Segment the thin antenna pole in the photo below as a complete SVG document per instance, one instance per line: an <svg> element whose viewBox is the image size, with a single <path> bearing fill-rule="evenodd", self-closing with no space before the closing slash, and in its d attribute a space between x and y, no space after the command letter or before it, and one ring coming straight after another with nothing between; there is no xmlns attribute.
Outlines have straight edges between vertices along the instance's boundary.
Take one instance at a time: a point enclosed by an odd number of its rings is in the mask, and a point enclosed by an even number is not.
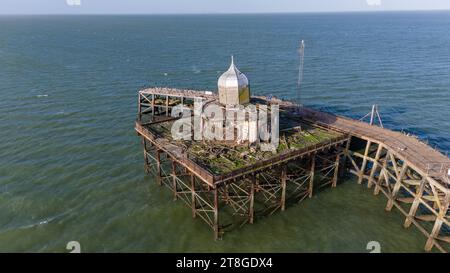
<svg viewBox="0 0 450 273"><path fill-rule="evenodd" d="M300 44L299 54L300 58L299 68L298 85L297 102L300 106L301 102L301 86L303 79L303 75L304 59L305 43L303 39Z"/></svg>
<svg viewBox="0 0 450 273"><path fill-rule="evenodd" d="M375 123L375 119L377 119L380 126L380 127L384 128L384 127L381 116L378 110L378 105L374 104L373 106L372 104L372 110L360 119L360 121L362 121L368 117L370 116L370 120L369 124L372 125L376 124Z"/></svg>
<svg viewBox="0 0 450 273"><path fill-rule="evenodd" d="M370 117L370 125L373 125L374 124L375 110L376 112L375 108L376 110L376 105L374 105L376 104L372 105L372 109Z"/></svg>

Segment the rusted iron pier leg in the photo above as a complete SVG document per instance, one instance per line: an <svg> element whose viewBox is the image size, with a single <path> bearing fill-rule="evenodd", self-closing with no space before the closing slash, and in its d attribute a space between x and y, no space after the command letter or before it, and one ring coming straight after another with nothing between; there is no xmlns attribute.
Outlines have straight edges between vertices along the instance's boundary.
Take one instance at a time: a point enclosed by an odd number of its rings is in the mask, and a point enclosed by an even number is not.
<svg viewBox="0 0 450 273"><path fill-rule="evenodd" d="M439 207L439 211L437 216L432 230L429 236L425 246L425 250L427 251L431 251L431 250L436 243L436 241L438 238L442 227L444 223L444 217L446 217L449 206L450 200L450 193L446 193L443 200L444 201ZM437 195L434 197L439 198ZM440 202L438 199L436 202Z"/></svg>
<svg viewBox="0 0 450 273"><path fill-rule="evenodd" d="M143 136L142 138L142 142L144 150L144 168L146 173L148 174L150 172L149 165L148 154L147 156L148 151L147 146L147 142L145 138Z"/></svg>
<svg viewBox="0 0 450 273"><path fill-rule="evenodd" d="M391 211L395 201L397 194L399 191L401 187L403 178L408 167L409 166L405 163L404 162L402 168L396 179L396 181L394 186L390 197L387 198L389 198L385 209L387 211ZM393 162L393 164L398 164L395 162Z"/></svg>
<svg viewBox="0 0 450 273"><path fill-rule="evenodd" d="M337 186L337 183L339 171L340 155L341 154L337 154L336 157L335 165L334 169L334 173L332 182L332 186L333 188Z"/></svg>
<svg viewBox="0 0 450 273"><path fill-rule="evenodd" d="M381 154L381 153L383 149L383 145L379 144L378 147L375 158L373 162L372 168L370 174L367 186L370 189L372 187L374 176L376 172L379 167L379 161Z"/></svg>
<svg viewBox="0 0 450 273"><path fill-rule="evenodd" d="M173 159L172 161L172 181L174 196L174 200L177 200L178 198L177 179L176 174L176 163Z"/></svg>
<svg viewBox="0 0 450 273"><path fill-rule="evenodd" d="M214 231L214 236L215 240L218 240L219 238L219 204L218 195L219 195L217 186L213 189L214 201L214 227L213 225Z"/></svg>
<svg viewBox="0 0 450 273"><path fill-rule="evenodd" d="M360 169L359 175L358 178L358 184L361 184L363 180L367 163L368 155L370 149L371 143L370 139L367 143L364 154L362 165Z"/></svg>
<svg viewBox="0 0 450 273"><path fill-rule="evenodd" d="M309 198L312 198L313 194L314 183L315 173L315 161L316 155L314 154L312 154L311 157L310 173L309 190Z"/></svg>
<svg viewBox="0 0 450 273"><path fill-rule="evenodd" d="M253 175L251 181L249 201L249 223L252 224L254 223L254 199L255 189L256 179L256 175Z"/></svg>
<svg viewBox="0 0 450 273"><path fill-rule="evenodd" d="M196 218L196 208L195 185L195 178L194 174L190 174L191 186L191 201L192 217L195 218Z"/></svg>
<svg viewBox="0 0 450 273"><path fill-rule="evenodd" d="M161 168L161 152L158 148L156 151L156 176L157 182L159 186L162 186Z"/></svg>
<svg viewBox="0 0 450 273"><path fill-rule="evenodd" d="M349 137L346 143L346 145L344 151L342 162L342 167L340 168L339 175L341 177L343 177L345 173L347 164L347 159L349 156L349 150L351 142L351 138Z"/></svg>
<svg viewBox="0 0 450 273"><path fill-rule="evenodd" d="M430 236L429 236L425 246L425 251L431 251L435 243L436 238L439 234L440 231L443 224L443 220L438 218L436 220L431 233Z"/></svg>
<svg viewBox="0 0 450 273"><path fill-rule="evenodd" d="M222 187L224 187L224 194L225 202L228 204L229 203L231 198L230 199L229 190L229 186L230 185L226 184Z"/></svg>
<svg viewBox="0 0 450 273"><path fill-rule="evenodd" d="M388 162L388 160L390 152L388 151L387 151L382 167L380 171L380 173L376 184L374 190L374 195L378 195L381 189L382 180L386 178L386 174L385 174Z"/></svg>
<svg viewBox="0 0 450 273"><path fill-rule="evenodd" d="M281 175L281 201L280 203L281 211L283 211L285 210L286 196L286 188L287 172L287 168L285 164L282 168Z"/></svg>
<svg viewBox="0 0 450 273"><path fill-rule="evenodd" d="M425 178L423 178L420 183L419 187L416 191L413 203L412 204L410 210L406 219L405 218L404 227L406 228L410 227L418 209L420 204L420 198L422 197L425 186L426 181Z"/></svg>

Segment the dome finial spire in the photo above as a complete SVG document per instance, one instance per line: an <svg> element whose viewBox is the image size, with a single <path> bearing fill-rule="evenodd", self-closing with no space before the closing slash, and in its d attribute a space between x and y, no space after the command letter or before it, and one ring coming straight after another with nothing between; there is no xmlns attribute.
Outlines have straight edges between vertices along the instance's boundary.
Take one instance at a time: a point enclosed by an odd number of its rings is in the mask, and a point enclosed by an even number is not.
<svg viewBox="0 0 450 273"><path fill-rule="evenodd" d="M250 101L250 89L249 82L246 76L238 70L234 63L234 57L235 56L231 55L231 63L229 69L220 76L218 80L218 84L219 102L224 105L234 105L245 104Z"/></svg>

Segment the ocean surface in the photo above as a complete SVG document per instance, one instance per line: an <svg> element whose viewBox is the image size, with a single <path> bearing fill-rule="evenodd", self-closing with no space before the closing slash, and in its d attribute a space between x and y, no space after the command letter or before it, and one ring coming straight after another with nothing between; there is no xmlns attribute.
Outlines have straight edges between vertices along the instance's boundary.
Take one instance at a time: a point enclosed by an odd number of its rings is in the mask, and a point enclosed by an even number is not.
<svg viewBox="0 0 450 273"><path fill-rule="evenodd" d="M144 173L142 148L133 128L136 112L137 91L144 86L164 86L216 90L217 77L228 68L232 53L238 66L249 78L253 94L275 95L284 98L297 98L298 50L300 40L305 40L306 46L301 102L308 106L359 119L370 111L372 104L378 104L386 127L416 135L444 153L450 151L450 12L392 12L388 13L338 13L231 15L145 16L0 16L0 252L68 252L65 245L70 241L79 241L82 252L213 252L217 251L296 252L365 252L368 241L379 241L383 252L422 252L426 238L415 228L402 229L403 218L398 211L384 212L386 199L349 180L332 190L326 190L301 204L226 234L222 240L214 242L212 231L200 219L192 220L189 209L180 201L174 202L167 189L156 186L154 179Z"/></svg>

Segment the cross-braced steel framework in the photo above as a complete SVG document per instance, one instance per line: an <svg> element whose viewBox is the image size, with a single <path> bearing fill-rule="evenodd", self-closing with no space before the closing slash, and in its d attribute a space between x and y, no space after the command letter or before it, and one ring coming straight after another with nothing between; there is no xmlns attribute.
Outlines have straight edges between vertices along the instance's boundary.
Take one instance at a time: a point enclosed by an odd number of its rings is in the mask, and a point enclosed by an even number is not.
<svg viewBox="0 0 450 273"><path fill-rule="evenodd" d="M226 181L220 181L212 186L207 184L197 175L187 169L149 140L143 137L145 170L153 175L158 185L165 185L172 193L174 200L182 200L191 209L193 218L199 217L214 230L214 236L217 240L226 231L236 226L236 222L240 225L247 223L253 224L256 217L272 214L278 210L284 211L289 204L298 203L308 197L312 197L313 193L326 186L333 187L337 186L339 165L343 158L346 142L344 141L338 144L300 156L289 161L276 163L267 168L258 170ZM223 217L224 221L219 221L219 211Z"/></svg>
<svg viewBox="0 0 450 273"><path fill-rule="evenodd" d="M410 163L407 159L402 157L394 150L380 143L370 139L363 139L365 142L365 148L361 152L349 150L346 156L349 160L350 173L356 175L359 185L366 181L368 189L372 188L375 195L382 193L387 197L386 211L391 211L394 206L406 217L403 227L408 228L413 224L428 238L424 250L429 251L434 247L443 252L447 252L449 248L450 238L450 213L449 209L450 193L448 181L441 181L428 175L426 171L421 170ZM442 168L450 168L444 164L436 163Z"/></svg>

